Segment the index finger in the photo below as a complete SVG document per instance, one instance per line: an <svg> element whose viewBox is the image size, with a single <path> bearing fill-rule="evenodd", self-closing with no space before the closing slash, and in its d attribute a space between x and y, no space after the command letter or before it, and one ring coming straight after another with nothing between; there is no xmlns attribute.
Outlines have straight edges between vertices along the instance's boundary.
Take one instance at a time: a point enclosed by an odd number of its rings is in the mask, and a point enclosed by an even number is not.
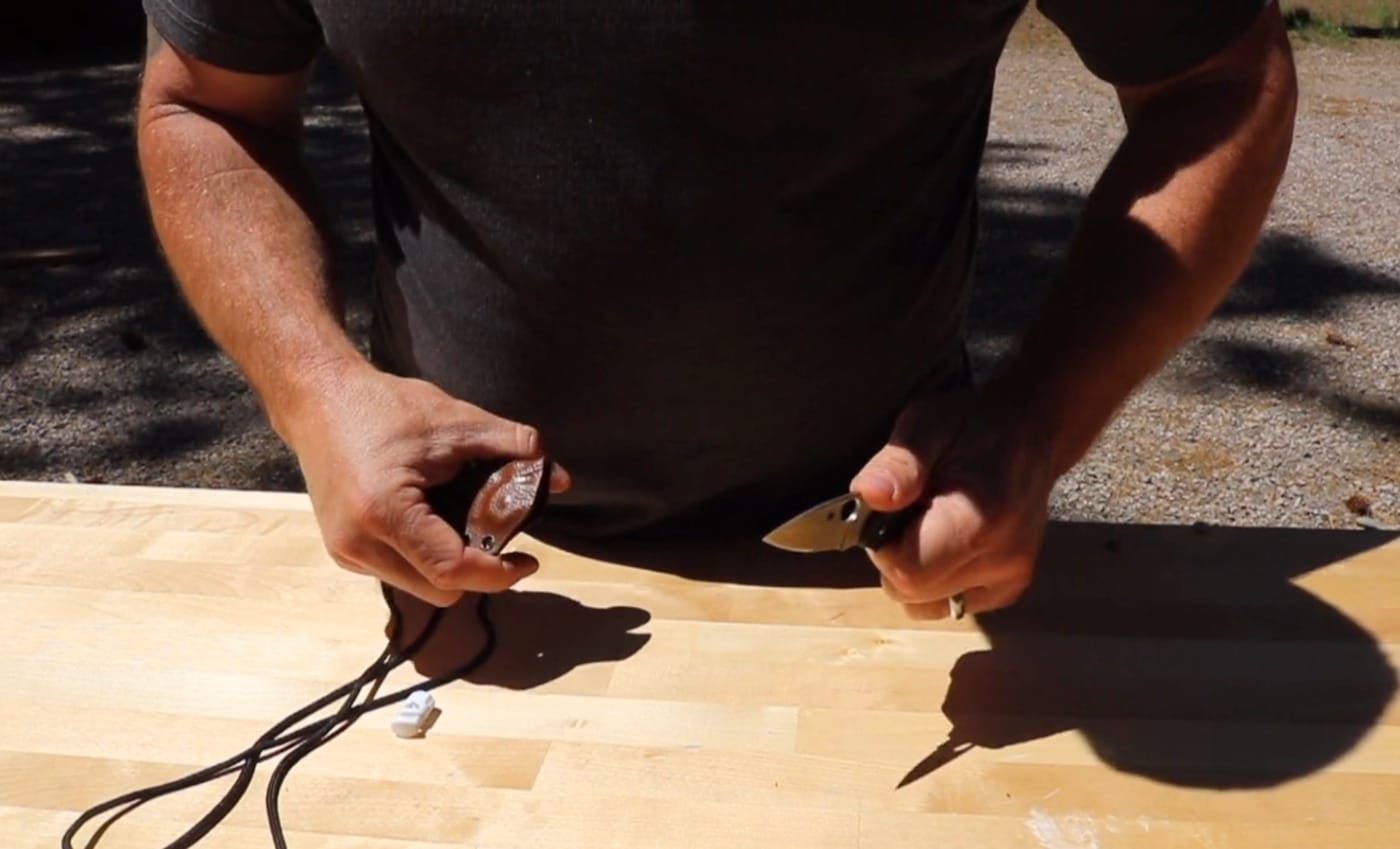
<svg viewBox="0 0 1400 849"><path fill-rule="evenodd" d="M463 595L462 591L441 589L435 586L412 566L396 549L379 539L373 539L369 553L371 565L363 571L389 585L437 607L448 607L456 603Z"/></svg>
<svg viewBox="0 0 1400 849"><path fill-rule="evenodd" d="M491 593L503 591L538 570L538 562L527 555L510 555L508 559L496 556L468 547L459 533L423 501L410 506L391 521L383 541L399 552L412 567L435 587L445 590L466 590Z"/></svg>
<svg viewBox="0 0 1400 849"><path fill-rule="evenodd" d="M977 538L983 522L971 500L958 493L937 496L918 520L907 528L896 544L869 551L870 558L889 586L909 602L932 601L947 597L960 588L952 586L952 577L977 556Z"/></svg>

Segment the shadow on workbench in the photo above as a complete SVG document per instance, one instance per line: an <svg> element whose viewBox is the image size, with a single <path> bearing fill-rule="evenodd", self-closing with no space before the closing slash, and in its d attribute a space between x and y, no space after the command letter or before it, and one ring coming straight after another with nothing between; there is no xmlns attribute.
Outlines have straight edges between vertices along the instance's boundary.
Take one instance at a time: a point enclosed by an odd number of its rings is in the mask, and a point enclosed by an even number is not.
<svg viewBox="0 0 1400 849"><path fill-rule="evenodd" d="M1052 523L1033 587L1016 607L976 618L992 647L963 655L954 666L942 709L954 725L950 738L928 752L911 752L911 768L900 786L917 781L973 747L1002 748L1071 730L1079 730L1103 762L1115 769L1172 784L1223 789L1273 786L1322 770L1349 751L1376 723L1396 693L1397 677L1372 633L1292 580L1388 542L1395 535L1357 531ZM799 556L754 544L738 553L687 545L678 553L611 548L580 553L700 580L767 586L861 587L877 585L863 554Z"/></svg>
<svg viewBox="0 0 1400 849"><path fill-rule="evenodd" d="M498 641L487 662L464 679L474 683L524 690L548 683L585 664L624 660L636 653L649 641L651 635L631 633L651 620L649 612L630 606L594 608L553 592L512 590L491 596L489 614ZM464 665L483 645L484 636L475 611L476 595L470 594L446 610L430 636L411 659L416 672L429 677L446 674ZM402 591L391 590L393 602L403 619L396 645L401 649L425 629L434 607Z"/></svg>

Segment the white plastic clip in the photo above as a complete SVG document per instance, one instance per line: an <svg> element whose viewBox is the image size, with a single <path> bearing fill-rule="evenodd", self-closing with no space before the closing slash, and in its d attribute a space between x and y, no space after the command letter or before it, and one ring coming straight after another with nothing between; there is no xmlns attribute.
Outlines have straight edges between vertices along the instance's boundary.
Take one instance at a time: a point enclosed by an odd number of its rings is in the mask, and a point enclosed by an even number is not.
<svg viewBox="0 0 1400 849"><path fill-rule="evenodd" d="M401 738L421 737L435 708L434 698L425 689L412 692L400 707L390 726L394 733Z"/></svg>

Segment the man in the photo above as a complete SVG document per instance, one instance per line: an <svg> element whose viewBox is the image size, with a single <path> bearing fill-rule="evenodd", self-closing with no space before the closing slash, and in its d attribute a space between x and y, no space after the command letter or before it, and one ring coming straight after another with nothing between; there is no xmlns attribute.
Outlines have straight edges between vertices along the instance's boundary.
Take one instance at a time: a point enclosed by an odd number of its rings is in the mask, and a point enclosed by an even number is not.
<svg viewBox="0 0 1400 849"><path fill-rule="evenodd" d="M1094 73L1117 88L1128 130L1090 197L1053 293L1012 357L974 393L969 390L960 332L976 226L975 179L986 136L995 64L1025 0L815 3L648 0L596 3L441 0L405 4L309 0L146 0L154 34L139 103L139 152L157 233L191 306L252 383L276 431L297 454L329 550L339 564L445 606L467 591L500 591L539 568L527 555L470 552L424 497L472 458L550 455L563 465L541 532L597 536L680 532L698 526L755 531L849 486L882 511L923 505L899 543L870 554L890 594L916 616L943 616L956 592L974 613L1012 604L1030 582L1053 484L1081 458L1127 396L1206 318L1245 266L1288 158L1297 85L1279 9L1258 0L1039 1ZM378 257L372 358L362 357L342 328L338 282L298 148L299 102L318 53L333 57L362 97L371 129Z"/></svg>

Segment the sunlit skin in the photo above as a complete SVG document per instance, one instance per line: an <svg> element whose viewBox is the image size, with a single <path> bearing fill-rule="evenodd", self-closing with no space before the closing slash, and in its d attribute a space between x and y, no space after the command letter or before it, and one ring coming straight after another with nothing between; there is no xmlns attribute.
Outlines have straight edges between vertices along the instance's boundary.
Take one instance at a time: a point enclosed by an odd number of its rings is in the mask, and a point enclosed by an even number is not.
<svg viewBox="0 0 1400 849"><path fill-rule="evenodd" d="M1286 31L1277 9L1271 7L1229 48L1190 72L1154 85L1117 90L1128 131L1089 198L1068 256L1046 306L1004 368L964 404L964 425L952 433L945 404L936 414L917 403L906 410L889 444L855 477L851 486L878 510L900 509L922 501L928 508L899 544L871 553L888 593L917 618L947 616L949 595L962 592L969 613L1010 606L1031 583L1054 483L1081 459L1127 397L1205 321L1246 266L1287 163L1292 140L1298 87Z"/></svg>
<svg viewBox="0 0 1400 849"><path fill-rule="evenodd" d="M1209 316L1246 264L1284 169L1291 143L1296 87L1290 51L1278 9L1270 7L1230 48L1195 69L1159 84L1118 90L1128 130L1093 192L1052 295L1016 352L981 390L951 404L947 398L916 400L904 411L890 441L852 481L852 488L879 510L928 505L898 543L870 555L892 597L916 617L946 616L950 594L964 592L969 613L1011 605L1031 581L1053 484L1083 456L1126 398ZM425 491L451 478L463 461L482 456L532 457L546 450L534 428L496 416L422 381L398 378L374 369L347 336L325 224L300 152L301 103L309 74L249 75L217 69L152 38L137 111L140 161L157 235L186 297L214 339L244 371L276 431L298 457L328 550L340 566L374 576L437 605L451 604L465 591L500 591L532 573L539 564L522 553L499 558L465 548L455 531L429 508ZM551 478L555 492L569 487L567 471Z"/></svg>

